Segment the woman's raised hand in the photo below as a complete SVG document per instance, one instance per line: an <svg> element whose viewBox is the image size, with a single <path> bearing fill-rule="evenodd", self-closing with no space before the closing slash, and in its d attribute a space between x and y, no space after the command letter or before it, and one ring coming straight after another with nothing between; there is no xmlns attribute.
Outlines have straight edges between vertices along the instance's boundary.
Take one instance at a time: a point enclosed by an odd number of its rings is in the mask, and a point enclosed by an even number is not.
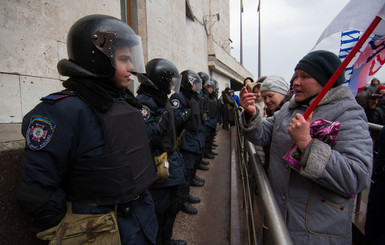
<svg viewBox="0 0 385 245"><path fill-rule="evenodd" d="M247 87L243 87L240 93L240 103L242 107L246 110L248 114L252 117L256 114L256 110L255 101L256 97L254 93L248 92L249 91L245 88Z"/></svg>

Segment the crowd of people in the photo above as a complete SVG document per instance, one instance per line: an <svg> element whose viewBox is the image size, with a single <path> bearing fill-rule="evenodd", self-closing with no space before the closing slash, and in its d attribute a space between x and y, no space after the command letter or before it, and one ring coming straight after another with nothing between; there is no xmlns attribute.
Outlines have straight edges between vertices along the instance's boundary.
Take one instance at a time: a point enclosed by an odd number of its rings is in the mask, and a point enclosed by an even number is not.
<svg viewBox="0 0 385 245"><path fill-rule="evenodd" d="M375 77L355 98L347 86L341 86L345 80L343 73L337 80L308 118L303 117L304 112L314 100L341 63L338 57L327 51L314 51L303 57L297 65L290 85L278 76L260 77L261 83L248 83L241 91L241 105L243 109L240 125L246 138L257 146L263 146L265 150L265 167L277 201L291 236L295 244L352 244L352 217L355 195L370 186L365 229L365 244L384 244L384 218L385 214L383 210L385 189L384 130L370 135L367 121L383 125L385 104L382 100L385 88ZM261 94L264 100L264 107L260 106Z"/></svg>
<svg viewBox="0 0 385 245"><path fill-rule="evenodd" d="M180 72L171 61L160 58L152 59L144 66L140 37L124 22L114 17L103 15L90 15L80 19L72 25L67 37L68 58L58 62L58 70L61 75L69 77L63 84L65 90L48 95L37 106L23 117L22 132L26 140L24 167L21 178L15 188L15 195L21 209L34 220L33 230L41 240L49 240L51 244L84 244L91 241L97 244L150 244L165 245L186 244L186 240L172 240L173 227L178 211L193 215L199 211L192 204L201 202L200 198L190 194L190 186L203 187L206 181L197 175L197 170L208 170L209 161L203 159L214 159L217 153L213 151L217 146L214 141L219 111L218 83L206 73L187 70ZM137 76L140 85L136 96L128 89L133 75Z"/></svg>
<svg viewBox="0 0 385 245"><path fill-rule="evenodd" d="M260 77L256 82L250 77L246 78L239 97L228 87L219 95L218 82L206 73L187 70L180 72L171 61L161 58L152 59L144 66L139 36L125 23L113 17L102 15L91 15L82 18L73 24L67 36L68 59L59 61L58 70L61 75L69 77L63 84L65 90L47 96L23 118L22 132L26 140L24 169L15 190L16 197L22 210L33 218L38 238L56 243L80 244L87 241L108 239L109 244L156 244L160 245L187 244L184 240L172 240L173 225L178 211L194 215L199 211L194 205L202 200L190 194L190 187L203 187L205 183L197 170L209 171L207 159L214 159L217 154L214 150L218 123L226 130L235 125L235 111L241 106L240 126L245 137L264 151L264 165L277 201L291 236L296 244L352 244L351 222L355 195L368 187L373 165L372 146L367 121L383 125L385 121L385 86L375 79L355 97L346 86L341 86L345 80L342 74L309 117L304 119L303 114L341 63L338 57L327 51L314 51L304 56L294 69L294 75L290 82L279 76ZM136 75L140 83L136 96L128 89L132 75ZM383 160L377 160L381 167L375 166L376 177L382 181ZM378 147L382 159L383 152L380 138Z"/></svg>

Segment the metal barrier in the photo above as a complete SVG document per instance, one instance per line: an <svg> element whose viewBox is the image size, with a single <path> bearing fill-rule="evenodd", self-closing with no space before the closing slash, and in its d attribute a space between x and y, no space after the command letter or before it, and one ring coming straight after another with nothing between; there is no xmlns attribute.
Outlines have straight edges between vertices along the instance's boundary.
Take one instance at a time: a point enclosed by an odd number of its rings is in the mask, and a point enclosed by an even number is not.
<svg viewBox="0 0 385 245"><path fill-rule="evenodd" d="M248 234L249 244L257 244L258 238L254 218L254 207L253 203L254 197L253 185L255 180L259 195L262 200L264 211L265 223L268 224L268 229L263 234L263 244L267 244L269 243L282 245L293 244L293 243L276 201L268 179L254 145L242 137L241 131L239 123L240 117L240 113L242 109L238 108L235 113L236 117L236 123L238 142L239 165L243 182L244 201L248 223ZM356 204L354 212L358 215L360 213L362 193L359 193L356 198ZM382 131L383 125L368 123L370 131Z"/></svg>
<svg viewBox="0 0 385 245"><path fill-rule="evenodd" d="M245 139L241 135L239 123L240 114L240 110L236 109L236 126L239 145L238 146L239 162L242 180L243 180L244 197L244 201L248 223L249 245L257 244L258 239L254 219L253 201L255 196L253 191L254 181L255 181L259 196L262 200L264 211L264 219L268 227L263 234L263 243L267 244L270 239L272 244L283 245L289 245L293 243L277 203L272 190L268 179L259 157L256 152L254 145Z"/></svg>
<svg viewBox="0 0 385 245"><path fill-rule="evenodd" d="M383 127L383 125L380 125L368 122L370 123L368 123L369 126L369 130L378 131L380 131Z"/></svg>

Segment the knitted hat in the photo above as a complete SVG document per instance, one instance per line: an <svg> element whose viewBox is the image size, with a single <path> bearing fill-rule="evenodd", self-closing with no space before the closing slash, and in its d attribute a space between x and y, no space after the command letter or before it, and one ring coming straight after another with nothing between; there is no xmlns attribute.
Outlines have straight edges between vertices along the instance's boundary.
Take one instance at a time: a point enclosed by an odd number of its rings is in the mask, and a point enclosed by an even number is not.
<svg viewBox="0 0 385 245"><path fill-rule="evenodd" d="M295 70L301 70L307 73L313 77L320 85L325 86L328 81L340 65L341 63L340 59L333 53L328 51L322 50L317 50L306 55L301 59L295 68ZM336 81L333 85L334 88L340 85L345 82L344 71Z"/></svg>
<svg viewBox="0 0 385 245"><path fill-rule="evenodd" d="M289 83L285 81L282 77L278 76L268 76L263 82L260 88L260 92L267 91L271 91L279 93L285 95L288 93L289 89Z"/></svg>

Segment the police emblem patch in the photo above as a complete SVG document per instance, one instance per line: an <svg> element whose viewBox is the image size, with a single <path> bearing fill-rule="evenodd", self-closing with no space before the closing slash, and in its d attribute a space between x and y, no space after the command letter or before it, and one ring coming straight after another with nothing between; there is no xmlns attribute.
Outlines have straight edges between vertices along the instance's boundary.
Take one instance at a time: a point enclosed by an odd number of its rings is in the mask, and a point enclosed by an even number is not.
<svg viewBox="0 0 385 245"><path fill-rule="evenodd" d="M142 116L145 121L149 119L151 114L150 113L150 109L146 106L143 105L141 111Z"/></svg>
<svg viewBox="0 0 385 245"><path fill-rule="evenodd" d="M174 108L179 108L180 106L180 101L178 99L175 99L171 100L171 102Z"/></svg>
<svg viewBox="0 0 385 245"><path fill-rule="evenodd" d="M39 150L43 148L49 143L52 138L56 125L51 121L46 118L39 116L33 116L28 127L26 134L26 142L28 146L30 149L35 151Z"/></svg>

